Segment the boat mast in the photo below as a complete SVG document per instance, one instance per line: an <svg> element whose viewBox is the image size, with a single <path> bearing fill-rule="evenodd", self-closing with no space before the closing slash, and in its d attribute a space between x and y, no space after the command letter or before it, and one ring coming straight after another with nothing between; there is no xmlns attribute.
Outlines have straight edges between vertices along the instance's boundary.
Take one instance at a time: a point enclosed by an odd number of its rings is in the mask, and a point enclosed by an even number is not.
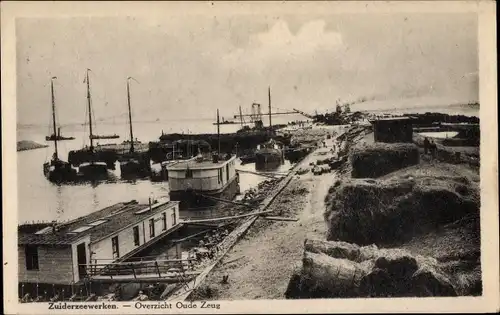
<svg viewBox="0 0 500 315"><path fill-rule="evenodd" d="M130 94L129 85L129 81L131 78L132 77L128 77L127 82L127 95L128 103L129 117L130 135L131 146L130 147L130 153L133 153L134 151L133 131L132 126L131 105L130 102Z"/></svg>
<svg viewBox="0 0 500 315"><path fill-rule="evenodd" d="M53 127L54 135L54 139L55 155L55 159L58 159L58 152L57 141L56 126L55 107L55 100L54 93L53 80L57 78L58 77L52 77L51 80L51 90L52 110Z"/></svg>
<svg viewBox="0 0 500 315"><path fill-rule="evenodd" d="M88 110L89 120L89 128L90 136L89 134L90 144L90 150L93 151L93 141L92 122L91 103L90 86L89 81L89 77L88 73L90 69L87 69L86 75L87 91Z"/></svg>
<svg viewBox="0 0 500 315"><path fill-rule="evenodd" d="M220 155L220 126L219 113L219 109L217 109L217 127L218 143L218 155Z"/></svg>
<svg viewBox="0 0 500 315"><path fill-rule="evenodd" d="M270 85L268 88L268 96L269 112L269 122L270 130L272 130L272 124L271 115L272 117L271 110L271 98Z"/></svg>
<svg viewBox="0 0 500 315"><path fill-rule="evenodd" d="M239 106L240 120L241 128L243 128L243 117L242 113L241 106Z"/></svg>

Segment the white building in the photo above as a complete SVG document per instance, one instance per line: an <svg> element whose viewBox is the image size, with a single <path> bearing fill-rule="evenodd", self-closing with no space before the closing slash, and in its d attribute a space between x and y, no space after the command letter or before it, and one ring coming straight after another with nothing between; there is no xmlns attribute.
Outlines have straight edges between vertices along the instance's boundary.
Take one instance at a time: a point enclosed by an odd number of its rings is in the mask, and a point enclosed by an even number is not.
<svg viewBox="0 0 500 315"><path fill-rule="evenodd" d="M26 225L19 227L18 232L19 237L18 244L19 282L23 283L67 284L77 283L83 280L89 267L93 265L121 261L130 257L147 247L154 242L179 228L179 203L170 201L157 201L150 205L146 204L139 204L135 201L124 203L119 203L64 224Z"/></svg>

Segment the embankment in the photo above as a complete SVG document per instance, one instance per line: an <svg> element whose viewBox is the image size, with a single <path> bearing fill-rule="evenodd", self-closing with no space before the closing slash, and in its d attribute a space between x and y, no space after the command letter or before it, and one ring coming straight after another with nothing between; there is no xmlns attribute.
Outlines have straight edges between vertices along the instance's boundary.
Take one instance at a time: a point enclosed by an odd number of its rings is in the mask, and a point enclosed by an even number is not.
<svg viewBox="0 0 500 315"><path fill-rule="evenodd" d="M325 200L326 209L324 215L327 226L327 240L306 241L301 267L292 277L287 290L287 298L318 298L383 296L387 297L406 296L435 296L480 295L482 291L480 260L480 230L479 221L480 199L478 170L466 164L451 164L442 162L437 159L417 158L414 146L401 149L409 154L389 153L381 155L394 157L397 163L385 157L386 162L393 164L390 168L375 172L365 171L382 167L368 150L364 151L362 146L352 147L363 138L361 133L355 136L344 136L351 139L341 152L352 155L355 151L363 156L367 155L371 158L363 161L361 178L351 178L351 173L360 166L352 158L338 169L344 178L332 183Z"/></svg>
<svg viewBox="0 0 500 315"><path fill-rule="evenodd" d="M35 149L48 147L48 145L40 144L33 141L25 140L20 140L22 141L17 141L17 151L22 151L31 150Z"/></svg>

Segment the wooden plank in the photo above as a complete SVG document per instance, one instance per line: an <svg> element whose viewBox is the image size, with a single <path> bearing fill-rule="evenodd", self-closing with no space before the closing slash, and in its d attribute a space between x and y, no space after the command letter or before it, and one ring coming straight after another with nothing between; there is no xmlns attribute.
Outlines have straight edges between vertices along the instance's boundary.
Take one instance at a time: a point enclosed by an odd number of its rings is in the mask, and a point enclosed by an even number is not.
<svg viewBox="0 0 500 315"><path fill-rule="evenodd" d="M269 213L272 211L263 211L259 212L251 212L246 214L233 216L214 218L196 220L184 221L183 223L189 224L190 223L199 223L214 222L218 221L229 220L259 215L262 214Z"/></svg>
<svg viewBox="0 0 500 315"><path fill-rule="evenodd" d="M222 202L228 203L236 205L243 206L251 208L255 208L255 206L250 204L238 202L233 201L216 197L199 193L196 194L198 195L207 198Z"/></svg>
<svg viewBox="0 0 500 315"><path fill-rule="evenodd" d="M256 175L266 177L272 178L276 178L277 176L282 177L286 176L287 174L272 172L266 173L256 172L245 170L241 170L237 169L236 172L243 173L247 173Z"/></svg>
<svg viewBox="0 0 500 315"><path fill-rule="evenodd" d="M267 220L280 221L298 221L298 218L282 217L265 216L262 217L262 218Z"/></svg>
<svg viewBox="0 0 500 315"><path fill-rule="evenodd" d="M176 243L185 241L195 237L211 231L216 228L218 227L216 226L215 225L213 229L207 229L202 231L188 236L181 239L173 240L172 239L172 243Z"/></svg>

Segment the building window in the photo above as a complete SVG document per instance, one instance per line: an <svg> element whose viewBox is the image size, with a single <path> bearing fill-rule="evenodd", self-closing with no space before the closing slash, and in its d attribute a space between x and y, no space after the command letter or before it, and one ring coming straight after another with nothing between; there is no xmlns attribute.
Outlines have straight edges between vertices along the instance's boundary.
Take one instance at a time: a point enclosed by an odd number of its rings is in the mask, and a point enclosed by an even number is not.
<svg viewBox="0 0 500 315"><path fill-rule="evenodd" d="M134 244L135 246L139 246L140 244L139 232L139 228L140 227L136 226L133 228Z"/></svg>
<svg viewBox="0 0 500 315"><path fill-rule="evenodd" d="M111 239L112 243L112 250L113 258L115 259L119 258L119 251L118 236L116 236Z"/></svg>
<svg viewBox="0 0 500 315"><path fill-rule="evenodd" d="M26 265L26 269L29 270L39 270L38 251L38 247L36 246L31 246L29 245L25 247Z"/></svg>
<svg viewBox="0 0 500 315"><path fill-rule="evenodd" d="M192 178L193 176L193 172L192 170L188 168L187 170L186 168L186 178Z"/></svg>
<svg viewBox="0 0 500 315"><path fill-rule="evenodd" d="M172 225L175 225L176 223L176 217L175 208L174 211L171 216L172 220Z"/></svg>
<svg viewBox="0 0 500 315"><path fill-rule="evenodd" d="M154 218L149 220L149 230L150 238L153 238L155 235L155 229L154 222Z"/></svg>
<svg viewBox="0 0 500 315"><path fill-rule="evenodd" d="M162 218L163 226L162 230L167 230L167 217L166 212L163 212L162 214Z"/></svg>

